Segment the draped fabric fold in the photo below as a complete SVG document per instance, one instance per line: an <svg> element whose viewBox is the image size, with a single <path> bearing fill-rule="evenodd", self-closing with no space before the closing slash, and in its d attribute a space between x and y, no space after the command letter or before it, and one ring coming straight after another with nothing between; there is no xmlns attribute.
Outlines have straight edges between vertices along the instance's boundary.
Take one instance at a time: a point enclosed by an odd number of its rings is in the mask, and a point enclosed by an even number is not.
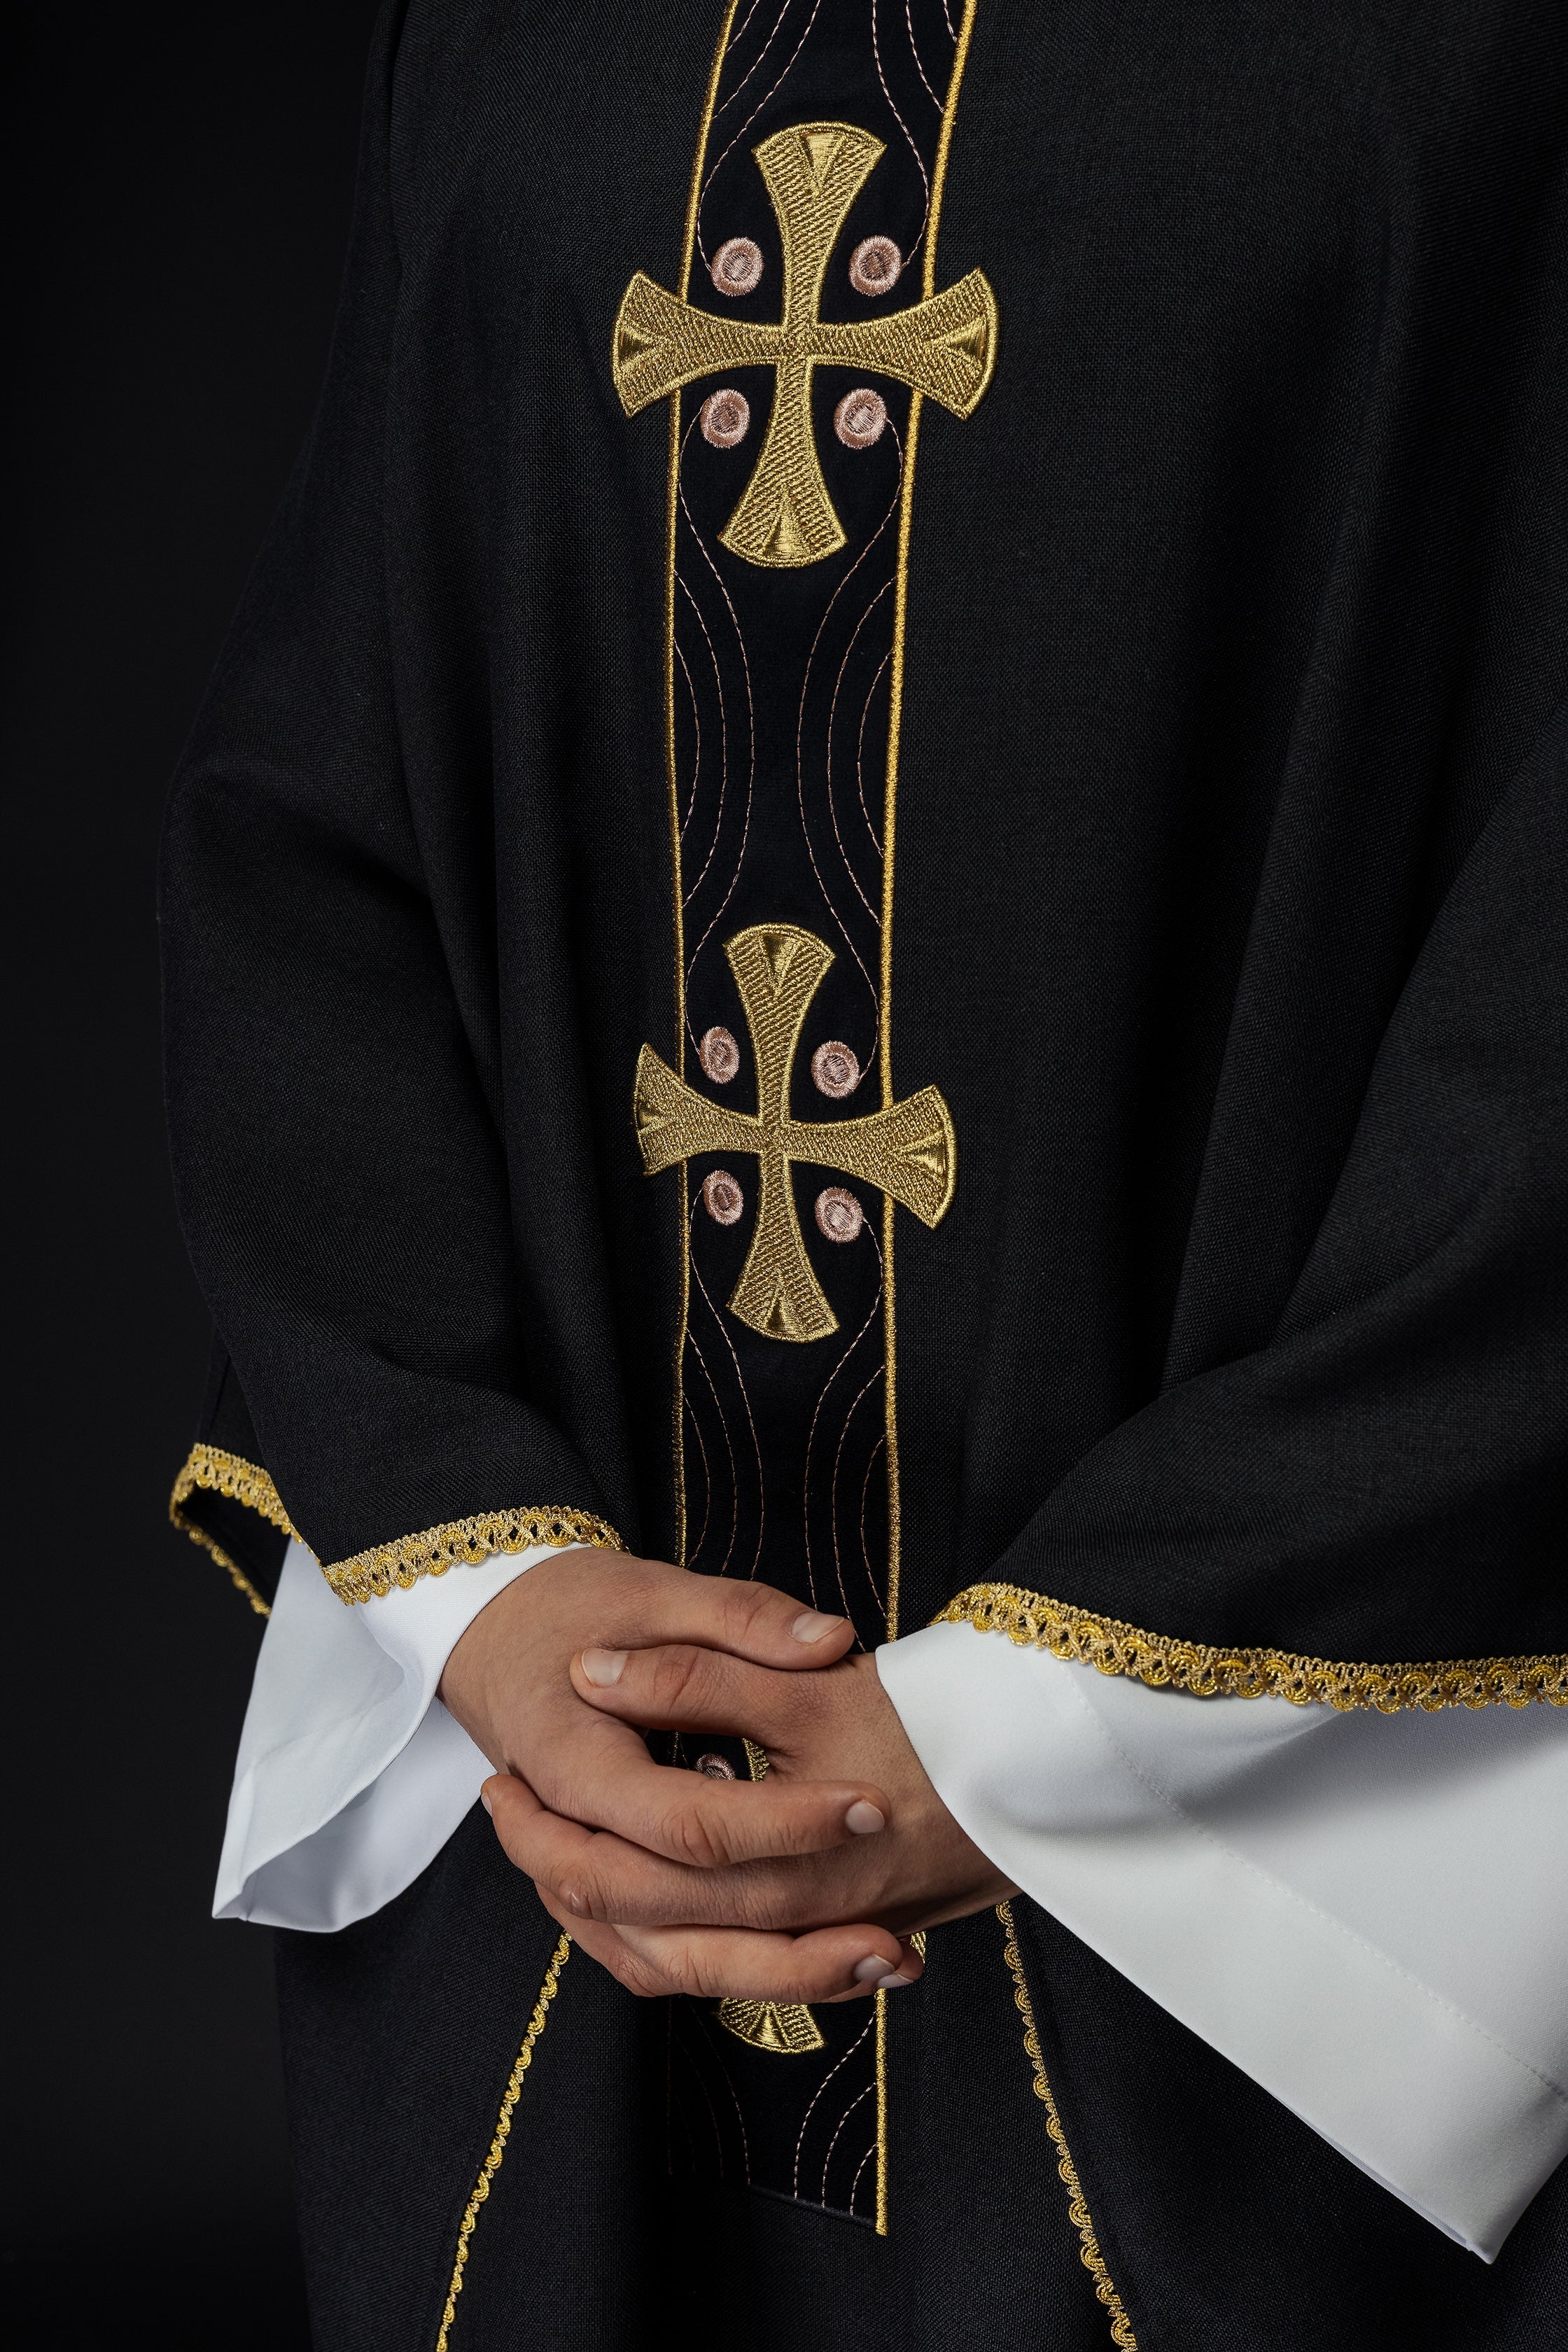
<svg viewBox="0 0 1568 2352"><path fill-rule="evenodd" d="M1272 1649L1353 1661L1479 1660L1468 1704L1483 1701L1486 1662L1554 1652L1560 1685L1568 1627L1568 713L1561 710L1490 817L1420 944L1378 1050L1345 1162L1277 1326L1266 1343L1173 1381L1078 1463L993 1567L994 1578L1201 1644Z"/></svg>
<svg viewBox="0 0 1568 2352"><path fill-rule="evenodd" d="M235 623L176 779L166 824L161 878L170 1124L181 1218L256 1440L244 1450L281 1497L285 1516L323 1561L342 1560L473 1517L544 1503L594 1516L605 1498L587 1460L621 1454L621 1396L605 1332L602 1257L576 1184L520 1265L504 1137L506 1076L497 1023L495 919L483 901L493 855L479 836L455 840L397 685L387 580L405 554L405 528L388 499L389 398L403 276L390 179L388 98L404 9L388 8L374 61L357 207L329 378L313 428ZM548 1090L512 1106L513 1119L549 1120L552 1152L571 1164L574 1086L560 1070ZM482 789L483 745L474 743L466 772ZM635 1525L624 1474L616 1507Z"/></svg>

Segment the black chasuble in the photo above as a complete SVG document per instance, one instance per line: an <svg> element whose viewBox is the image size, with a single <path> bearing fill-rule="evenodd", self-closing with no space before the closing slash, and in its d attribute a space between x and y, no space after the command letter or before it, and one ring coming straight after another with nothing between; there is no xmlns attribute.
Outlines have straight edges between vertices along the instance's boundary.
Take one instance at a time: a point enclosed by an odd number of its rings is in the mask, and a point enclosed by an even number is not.
<svg viewBox="0 0 1568 2352"><path fill-rule="evenodd" d="M344 305L321 412L177 780L163 871L172 1134L186 1234L220 1334L204 1422L173 1507L260 1608L293 1531L348 1608L542 1541L632 1549L847 1613L867 1649L941 1616L1223 1703L1263 1693L1394 1709L1568 1699L1568 17L1546 0L1023 5L1016 0L757 0L676 9L397 0L378 34ZM932 1931L918 1990L842 2006L635 2001L561 1937L477 1811L407 1893L354 1927L280 1941L286 2048L316 2340L325 2352L874 2347L1547 2350L1568 2288L1568 2207L1553 2177L1489 2269L1441 2237L1028 1901ZM740 1735L674 1758L712 1774L767 1769Z"/></svg>

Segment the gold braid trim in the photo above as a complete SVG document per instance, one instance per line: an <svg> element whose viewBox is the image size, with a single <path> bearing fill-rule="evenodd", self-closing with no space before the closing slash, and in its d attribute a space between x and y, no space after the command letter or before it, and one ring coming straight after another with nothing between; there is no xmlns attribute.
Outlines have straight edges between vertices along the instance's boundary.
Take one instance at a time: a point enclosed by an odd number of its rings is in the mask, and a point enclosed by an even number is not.
<svg viewBox="0 0 1568 2352"><path fill-rule="evenodd" d="M483 1514L447 1523L370 1549L342 1561L324 1566L322 1573L342 1601L348 1605L387 1595L395 1587L409 1589L423 1576L441 1576L458 1564L478 1565L497 1553L514 1554L540 1546L583 1547L621 1551L625 1547L616 1531L596 1517L560 1506Z"/></svg>
<svg viewBox="0 0 1568 2352"><path fill-rule="evenodd" d="M254 1612L264 1618L270 1615L270 1607L231 1556L209 1535L187 1517L182 1507L195 1489L213 1490L250 1508L290 1537L296 1535L271 1477L258 1465L215 1447L200 1444L194 1447L175 1481L169 1505L170 1522L224 1567Z"/></svg>
<svg viewBox="0 0 1568 2352"><path fill-rule="evenodd" d="M437 2352L448 2352L448 2336L455 2321L457 2298L463 2287L463 2274L479 2210L490 2192L490 2184L502 2161L515 2108L537 2043L546 2024L546 2014L572 1948L570 1937L563 1933L555 1948L502 2098L493 2138L460 2222L456 2257L437 2344Z"/></svg>
<svg viewBox="0 0 1568 2352"><path fill-rule="evenodd" d="M1324 1702L1342 1711L1374 1708L1386 1714L1415 1706L1431 1711L1459 1705L1473 1709L1501 1703L1518 1710L1536 1701L1568 1706L1568 1654L1549 1654L1417 1664L1365 1664L1336 1662L1263 1648L1223 1649L1161 1635L1013 1586L984 1583L961 1591L931 1622L965 1622L982 1631L1004 1632L1014 1643L1047 1649L1059 1659L1090 1664L1108 1676L1125 1675L1153 1686L1170 1685L1202 1697L1280 1696L1300 1706Z"/></svg>
<svg viewBox="0 0 1568 2352"><path fill-rule="evenodd" d="M1069 2195L1068 2217L1080 2237L1080 2260L1095 2279L1095 2293L1110 2317L1112 2340L1124 2352L1137 2352L1137 2341L1129 2317L1111 2280L1100 2251L1044 2064L1009 1903L1002 1902L995 1910L1006 1934L1004 1956L1014 1978L1014 1999L1025 2022L1024 2046L1033 2069L1033 2090L1046 2108L1047 2132L1059 2151L1057 2170Z"/></svg>

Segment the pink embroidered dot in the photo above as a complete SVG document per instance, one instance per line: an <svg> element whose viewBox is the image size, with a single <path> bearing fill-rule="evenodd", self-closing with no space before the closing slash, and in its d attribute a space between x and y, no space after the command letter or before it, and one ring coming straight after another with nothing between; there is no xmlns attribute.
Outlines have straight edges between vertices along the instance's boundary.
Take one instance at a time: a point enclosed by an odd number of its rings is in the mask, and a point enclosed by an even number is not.
<svg viewBox="0 0 1568 2352"><path fill-rule="evenodd" d="M719 248L710 266L711 279L720 292L732 298L742 297L755 289L763 275L763 258L761 249L753 240L743 236L730 238Z"/></svg>
<svg viewBox="0 0 1568 2352"><path fill-rule="evenodd" d="M820 1092L833 1098L842 1098L852 1093L859 1083L861 1073L858 1058L852 1048L839 1041L827 1041L817 1047L812 1057L811 1072L814 1082Z"/></svg>
<svg viewBox="0 0 1568 2352"><path fill-rule="evenodd" d="M732 389L722 389L705 399L700 413L700 428L705 439L717 448L735 447L745 436L750 424L750 404L742 394Z"/></svg>
<svg viewBox="0 0 1568 2352"><path fill-rule="evenodd" d="M874 297L889 291L897 282L903 266L903 257L898 245L887 236L874 236L864 240L856 247L849 263L849 278L856 290L867 297Z"/></svg>
<svg viewBox="0 0 1568 2352"><path fill-rule="evenodd" d="M709 1214L721 1225L731 1225L737 1222L742 1213L744 1200L742 1190L737 1180L726 1171L719 1170L707 1176L702 1186L702 1197Z"/></svg>
<svg viewBox="0 0 1568 2352"><path fill-rule="evenodd" d="M702 1068L711 1081L722 1085L731 1082L738 1074L741 1065L740 1050L736 1039L727 1028L716 1025L706 1031L700 1043L699 1058Z"/></svg>
<svg viewBox="0 0 1568 2352"><path fill-rule="evenodd" d="M863 387L850 392L838 404L833 415L836 435L846 446L857 449L868 447L879 440L887 425L888 415L885 402L873 389Z"/></svg>
<svg viewBox="0 0 1568 2352"><path fill-rule="evenodd" d="M721 1780L734 1780L737 1777L734 1768L720 1754L710 1752L697 1758L693 1769L710 1779Z"/></svg>
<svg viewBox="0 0 1568 2352"><path fill-rule="evenodd" d="M816 1222L825 1237L836 1243L850 1243L858 1237L864 1223L864 1211L856 1196L842 1187L828 1187L819 1192L815 1205Z"/></svg>

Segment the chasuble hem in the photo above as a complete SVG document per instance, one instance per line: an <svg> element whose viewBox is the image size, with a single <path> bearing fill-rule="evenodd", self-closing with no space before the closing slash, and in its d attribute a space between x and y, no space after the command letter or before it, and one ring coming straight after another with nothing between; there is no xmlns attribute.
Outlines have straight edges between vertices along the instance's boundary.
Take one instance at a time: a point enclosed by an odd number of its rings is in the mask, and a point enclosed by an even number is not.
<svg viewBox="0 0 1568 2352"><path fill-rule="evenodd" d="M272 1479L259 1465L216 1447L199 1442L192 1450L179 1472L170 1496L169 1517L172 1524L226 1570L237 1591L247 1601L253 1612L263 1618L270 1615L270 1605L235 1555L201 1524L190 1507L196 1496L205 1492L238 1504L289 1538L296 1534Z"/></svg>
<svg viewBox="0 0 1568 2352"><path fill-rule="evenodd" d="M539 1548L625 1550L622 1538L605 1520L569 1507L552 1505L478 1514L428 1528L369 1548L340 1562L324 1564L321 1571L337 1597L348 1606L384 1596L395 1589L408 1589L425 1576L443 1576L458 1565L478 1566L499 1554L510 1556Z"/></svg>
<svg viewBox="0 0 1568 2352"><path fill-rule="evenodd" d="M985 1583L964 1588L930 1622L968 1624L980 1632L1003 1632L1015 1644L1046 1649L1060 1660L1092 1665L1108 1676L1123 1675L1153 1687L1169 1686L1200 1697L1281 1697L1301 1706L1325 1703L1341 1711L1373 1709L1387 1714L1417 1707L1429 1712L1453 1706L1568 1705L1568 1654L1553 1654L1423 1662L1369 1663L1333 1661L1264 1646L1215 1646L1152 1632L1012 1585Z"/></svg>
<svg viewBox="0 0 1568 2352"><path fill-rule="evenodd" d="M616 1530L594 1514L555 1504L479 1513L441 1523L365 1549L338 1562L318 1563L331 1589L348 1606L410 1588L424 1576L442 1576L458 1565L479 1566L499 1555L512 1556L539 1548L621 1550L626 1548ZM191 1497L205 1491L239 1504L290 1539L306 1542L291 1521L269 1474L259 1465L207 1444L195 1445L174 1482L169 1507L171 1522L223 1566L257 1614L268 1616L271 1608L237 1560L190 1515Z"/></svg>
<svg viewBox="0 0 1568 2352"><path fill-rule="evenodd" d="M247 1601L253 1612L266 1620L271 1613L271 1603L264 1598L231 1554L172 1503L169 1513L171 1523L226 1570L237 1592Z"/></svg>

